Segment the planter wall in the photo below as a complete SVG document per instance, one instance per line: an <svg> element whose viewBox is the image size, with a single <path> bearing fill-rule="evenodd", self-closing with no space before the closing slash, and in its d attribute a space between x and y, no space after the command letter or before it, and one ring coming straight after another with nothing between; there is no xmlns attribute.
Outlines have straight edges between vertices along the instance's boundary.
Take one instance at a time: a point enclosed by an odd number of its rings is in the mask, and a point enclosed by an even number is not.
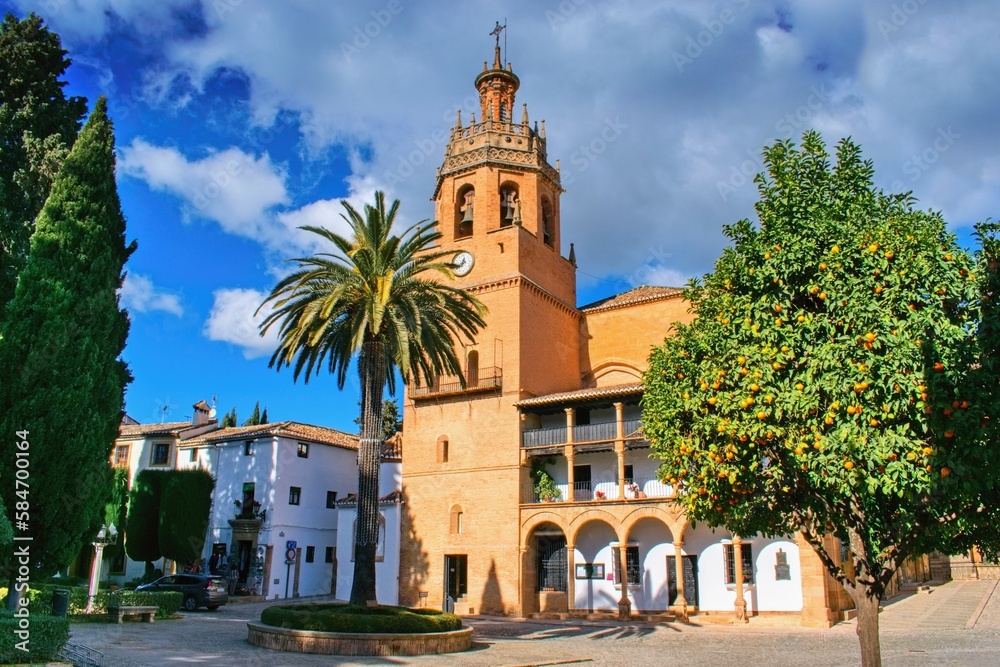
<svg viewBox="0 0 1000 667"><path fill-rule="evenodd" d="M332 655L369 656L404 656L461 652L471 648L473 631L471 627L449 632L417 634L368 633L339 633L285 629L256 623L248 623L248 643L255 646L282 651Z"/></svg>

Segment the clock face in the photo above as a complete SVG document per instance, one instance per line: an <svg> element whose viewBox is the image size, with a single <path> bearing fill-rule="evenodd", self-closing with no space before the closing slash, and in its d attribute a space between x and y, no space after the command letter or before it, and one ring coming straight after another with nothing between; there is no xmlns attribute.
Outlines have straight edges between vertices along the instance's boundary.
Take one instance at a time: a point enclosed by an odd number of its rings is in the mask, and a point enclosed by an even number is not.
<svg viewBox="0 0 1000 667"><path fill-rule="evenodd" d="M469 251L460 251L453 257L454 273L458 276L465 276L472 270L474 263L474 257Z"/></svg>

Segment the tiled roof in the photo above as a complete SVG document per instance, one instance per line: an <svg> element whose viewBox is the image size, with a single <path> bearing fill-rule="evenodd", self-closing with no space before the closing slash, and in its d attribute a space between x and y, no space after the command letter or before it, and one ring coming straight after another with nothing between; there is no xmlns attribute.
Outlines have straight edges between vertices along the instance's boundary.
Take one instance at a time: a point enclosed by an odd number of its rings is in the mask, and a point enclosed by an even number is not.
<svg viewBox="0 0 1000 667"><path fill-rule="evenodd" d="M381 457L383 460L390 459L402 460L403 439L401 432L397 432L383 443L381 451Z"/></svg>
<svg viewBox="0 0 1000 667"><path fill-rule="evenodd" d="M192 422L165 422L167 423L149 424L139 424L121 425L119 438L133 438L154 435L177 435L182 431L193 427Z"/></svg>
<svg viewBox="0 0 1000 667"><path fill-rule="evenodd" d="M581 389L573 391L537 396L521 400L515 403L514 407L529 407L585 401L604 398L610 398L638 394L642 393L643 389L642 383L629 383L631 384L615 385L606 387Z"/></svg>
<svg viewBox="0 0 1000 667"><path fill-rule="evenodd" d="M675 296L683 293L683 288L671 287L645 286L644 285L580 307L580 311L586 313L595 312L628 306L651 301L659 300Z"/></svg>
<svg viewBox="0 0 1000 667"><path fill-rule="evenodd" d="M224 442L251 439L264 436L277 436L298 439L351 449L358 449L358 436L330 428L288 421L267 424L219 429L193 438L181 441L180 445L185 447Z"/></svg>
<svg viewBox="0 0 1000 667"><path fill-rule="evenodd" d="M392 504L398 504L402 503L402 496L401 491L397 490L380 498L379 499L379 503ZM342 499L337 501L336 505L353 505L357 504L357 494L351 493L346 496Z"/></svg>

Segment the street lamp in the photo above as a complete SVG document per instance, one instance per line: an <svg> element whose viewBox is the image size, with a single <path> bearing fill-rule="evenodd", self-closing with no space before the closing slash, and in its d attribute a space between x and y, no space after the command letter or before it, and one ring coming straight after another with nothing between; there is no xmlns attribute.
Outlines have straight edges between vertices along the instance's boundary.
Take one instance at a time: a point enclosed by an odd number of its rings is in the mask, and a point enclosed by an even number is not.
<svg viewBox="0 0 1000 667"><path fill-rule="evenodd" d="M118 531L112 522L110 525L103 525L92 543L95 549L95 554L92 566L88 595L88 600L86 610L88 614L92 612L94 599L97 593L104 549L106 545L114 545L117 541L118 535Z"/></svg>

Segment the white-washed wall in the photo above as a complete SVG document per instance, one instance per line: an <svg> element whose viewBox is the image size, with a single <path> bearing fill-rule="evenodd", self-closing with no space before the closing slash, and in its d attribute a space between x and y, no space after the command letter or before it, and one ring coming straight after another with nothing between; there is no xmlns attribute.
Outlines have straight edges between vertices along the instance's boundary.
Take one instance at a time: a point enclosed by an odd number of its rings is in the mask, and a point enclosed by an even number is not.
<svg viewBox="0 0 1000 667"><path fill-rule="evenodd" d="M383 504L378 508L385 521L385 546L380 551L383 555L381 561L376 561L376 595L380 604L398 605L399 559L401 533L400 520L400 504ZM354 534L354 526L358 510L355 505L341 506L338 513L337 550L338 557L337 588L337 599L349 600L353 579L354 563L352 559Z"/></svg>

